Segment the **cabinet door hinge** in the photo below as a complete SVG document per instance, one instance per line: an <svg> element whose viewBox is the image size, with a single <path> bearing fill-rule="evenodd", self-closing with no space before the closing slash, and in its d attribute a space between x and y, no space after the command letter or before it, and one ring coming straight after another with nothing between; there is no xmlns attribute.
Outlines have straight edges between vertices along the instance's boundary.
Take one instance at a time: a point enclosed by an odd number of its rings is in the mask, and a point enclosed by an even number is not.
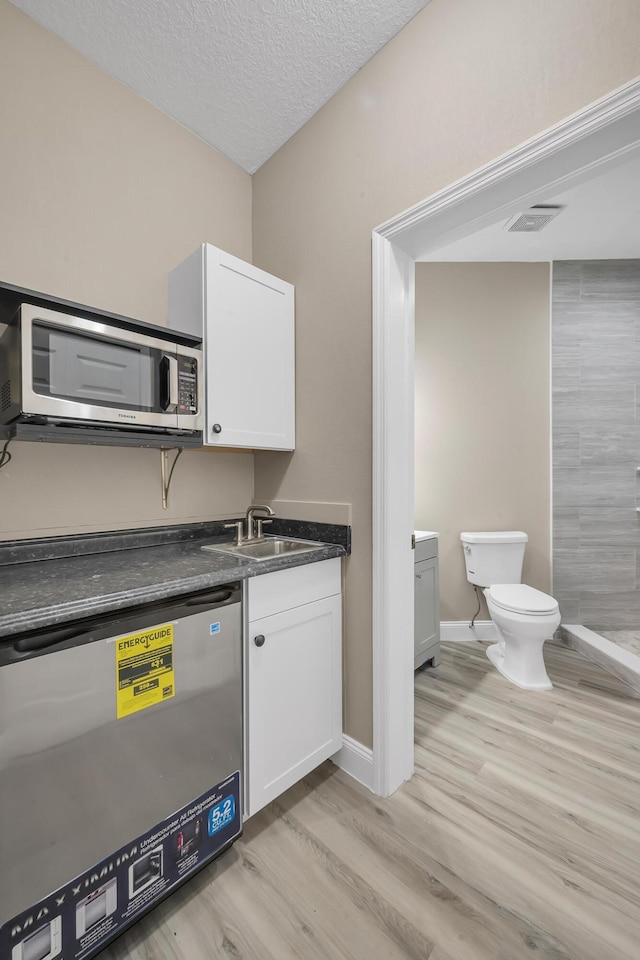
<svg viewBox="0 0 640 960"><path fill-rule="evenodd" d="M415 534L412 534L411 539L411 549L414 550L415 550L416 541L415 540Z"/></svg>

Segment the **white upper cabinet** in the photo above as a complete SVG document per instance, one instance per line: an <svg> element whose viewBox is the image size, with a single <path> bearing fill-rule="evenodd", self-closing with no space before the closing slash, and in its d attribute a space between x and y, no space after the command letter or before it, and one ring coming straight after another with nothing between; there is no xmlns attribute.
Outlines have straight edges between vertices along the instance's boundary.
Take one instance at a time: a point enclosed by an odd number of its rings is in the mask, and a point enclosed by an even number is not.
<svg viewBox="0 0 640 960"><path fill-rule="evenodd" d="M205 445L254 449L293 450L295 445L295 401L294 286L208 244L204 244L170 273L169 281L169 323L172 328L203 336L205 360Z"/></svg>

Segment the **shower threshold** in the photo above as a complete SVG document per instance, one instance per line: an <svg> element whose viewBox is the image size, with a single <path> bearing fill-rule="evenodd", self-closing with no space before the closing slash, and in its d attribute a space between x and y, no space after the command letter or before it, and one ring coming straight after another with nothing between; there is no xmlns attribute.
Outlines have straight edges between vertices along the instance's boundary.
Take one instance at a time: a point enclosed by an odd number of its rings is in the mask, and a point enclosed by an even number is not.
<svg viewBox="0 0 640 960"><path fill-rule="evenodd" d="M621 680L629 686L636 696L640 697L640 631L605 631L598 633L580 624L563 624L561 626L562 639L567 645Z"/></svg>

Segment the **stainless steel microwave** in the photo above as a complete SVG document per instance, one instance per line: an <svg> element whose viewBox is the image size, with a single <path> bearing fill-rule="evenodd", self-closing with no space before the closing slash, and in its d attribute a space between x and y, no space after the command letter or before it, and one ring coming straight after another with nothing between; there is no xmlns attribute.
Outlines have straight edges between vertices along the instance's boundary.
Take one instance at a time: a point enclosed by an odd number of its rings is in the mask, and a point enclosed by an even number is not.
<svg viewBox="0 0 640 960"><path fill-rule="evenodd" d="M166 337L147 333L28 304L22 304L0 338L0 423L36 420L148 430L155 432L192 433L202 430L202 350L176 342L168 328Z"/></svg>

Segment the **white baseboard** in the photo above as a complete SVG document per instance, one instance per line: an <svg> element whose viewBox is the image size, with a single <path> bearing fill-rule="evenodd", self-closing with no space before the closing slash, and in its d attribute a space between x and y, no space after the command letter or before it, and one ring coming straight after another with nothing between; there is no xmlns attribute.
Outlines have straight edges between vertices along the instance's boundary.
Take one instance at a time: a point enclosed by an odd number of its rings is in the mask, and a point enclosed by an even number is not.
<svg viewBox="0 0 640 960"><path fill-rule="evenodd" d="M347 735L343 733L343 747L330 758L335 764L355 779L372 791L374 782L373 751Z"/></svg>
<svg viewBox="0 0 640 960"><path fill-rule="evenodd" d="M461 642L477 640L496 640L495 627L492 621L476 621L473 628L470 628L469 621L449 621L440 623L440 637L441 641L454 642Z"/></svg>

